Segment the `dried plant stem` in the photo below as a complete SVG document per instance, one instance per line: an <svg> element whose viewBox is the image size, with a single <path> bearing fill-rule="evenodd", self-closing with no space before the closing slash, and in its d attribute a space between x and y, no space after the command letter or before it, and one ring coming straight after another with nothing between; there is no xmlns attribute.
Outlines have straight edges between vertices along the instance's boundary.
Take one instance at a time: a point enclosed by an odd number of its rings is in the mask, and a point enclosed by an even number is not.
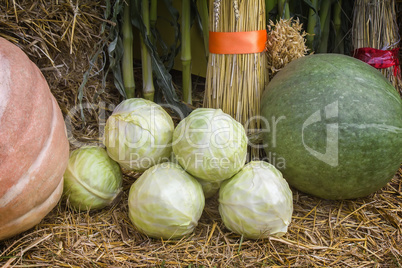
<svg viewBox="0 0 402 268"><path fill-rule="evenodd" d="M395 0L356 0L354 10L353 24L352 28L353 38L353 45L354 49L368 47L385 50L397 48L400 40L398 25L396 19ZM390 68L380 69L384 76L388 78L395 88L402 94L402 82L400 73L396 77L394 74L394 67L388 67Z"/></svg>
<svg viewBox="0 0 402 268"><path fill-rule="evenodd" d="M206 79L206 88L204 98L204 107L220 108L245 126L248 135L251 136L257 132L260 127L259 112L261 95L265 86L268 81L268 73L266 67L266 58L264 53L238 54L225 55L211 53L209 58ZM245 1L210 1L210 25L211 31L222 32L233 32L262 30L266 28L265 7L265 1L261 0ZM249 153L249 159L255 158L259 156L259 149L254 146L250 146Z"/></svg>

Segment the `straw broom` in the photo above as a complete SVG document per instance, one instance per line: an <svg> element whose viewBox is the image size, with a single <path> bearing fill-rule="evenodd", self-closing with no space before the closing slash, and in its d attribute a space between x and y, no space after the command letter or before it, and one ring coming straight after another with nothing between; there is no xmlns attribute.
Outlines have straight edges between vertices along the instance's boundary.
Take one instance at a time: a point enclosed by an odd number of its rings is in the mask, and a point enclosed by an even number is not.
<svg viewBox="0 0 402 268"><path fill-rule="evenodd" d="M263 90L268 80L268 74L266 64L266 57L264 53L237 54L218 54L210 53L207 68L205 93L203 107L219 108L230 115L242 124L246 129L249 139L249 149L248 160L258 158L261 150L257 148L256 143L249 137L254 137L260 127L260 119L258 118L260 107L260 101ZM265 5L265 1L261 0L244 1L228 0L210 0L210 31L217 32L240 32L262 30L266 29Z"/></svg>
<svg viewBox="0 0 402 268"><path fill-rule="evenodd" d="M399 41L400 41L398 25L396 20L395 1L393 0L356 0L354 9L353 24L352 28L353 32L353 45L354 49L366 47L385 50L390 50L398 47ZM400 73L395 76L394 71L395 66L387 68L379 69L383 74L393 85L399 92L402 96L402 82Z"/></svg>

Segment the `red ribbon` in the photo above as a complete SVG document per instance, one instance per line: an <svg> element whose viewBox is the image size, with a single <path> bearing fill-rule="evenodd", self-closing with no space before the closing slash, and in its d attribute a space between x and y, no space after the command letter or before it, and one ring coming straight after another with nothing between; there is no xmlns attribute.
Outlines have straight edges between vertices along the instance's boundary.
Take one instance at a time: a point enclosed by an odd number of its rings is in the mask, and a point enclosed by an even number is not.
<svg viewBox="0 0 402 268"><path fill-rule="evenodd" d="M264 51L266 43L267 37L267 30L257 30L259 31L235 32L209 32L209 52L216 54L238 54L259 53Z"/></svg>
<svg viewBox="0 0 402 268"><path fill-rule="evenodd" d="M400 73L399 58L399 47L391 50L382 50L371 48L366 47L364 48L359 48L354 51L354 57L361 60L378 69L388 68L394 66L394 76L396 76Z"/></svg>

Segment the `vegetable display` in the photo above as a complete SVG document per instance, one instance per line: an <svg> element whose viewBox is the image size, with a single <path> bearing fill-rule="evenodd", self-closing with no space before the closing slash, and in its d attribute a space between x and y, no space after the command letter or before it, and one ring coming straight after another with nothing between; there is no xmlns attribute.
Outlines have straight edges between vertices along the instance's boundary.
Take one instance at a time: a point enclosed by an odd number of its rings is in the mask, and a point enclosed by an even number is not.
<svg viewBox="0 0 402 268"><path fill-rule="evenodd" d="M275 131L265 131L263 138L267 155L285 159L286 166L281 170L288 183L301 191L327 199L348 199L367 196L387 184L399 168L402 157L402 104L400 96L387 79L376 69L361 61L348 56L336 54L317 54L296 59L279 72L269 84L263 95L261 114L270 121L275 122ZM273 128L272 124L264 127L269 127Z"/></svg>
<svg viewBox="0 0 402 268"><path fill-rule="evenodd" d="M223 182L219 191L219 212L226 227L236 233L242 235L246 238L257 239L265 238L271 235L279 237L285 234L290 223L293 211L293 200L292 193L286 181L282 176L281 172L272 165L263 161L251 161L243 167L243 169L229 180Z"/></svg>
<svg viewBox="0 0 402 268"><path fill-rule="evenodd" d="M213 196L219 191L222 181L207 181L202 179L196 178L199 183L201 184L205 198L207 199L212 197Z"/></svg>
<svg viewBox="0 0 402 268"><path fill-rule="evenodd" d="M201 185L190 175L178 165L174 163L169 162L156 165L144 172L131 186L128 199L129 213L129 218L137 229L147 235L154 238L175 239L191 233L197 225L205 204L205 199Z"/></svg>
<svg viewBox="0 0 402 268"><path fill-rule="evenodd" d="M173 151L177 160L185 170L195 177L208 181L216 182L225 180L231 177L235 174L243 167L246 160L247 148L247 137L244 127L230 116L219 109L207 108L198 108L180 122L174 131L173 138Z"/></svg>
<svg viewBox="0 0 402 268"><path fill-rule="evenodd" d="M0 37L0 190L0 240L13 236L31 228L40 222L57 203L61 197L63 185L63 174L68 161L69 145L66 135L64 120L60 109L48 86L47 82L37 66L30 60L25 53L16 46Z"/></svg>
<svg viewBox="0 0 402 268"><path fill-rule="evenodd" d="M67 168L64 175L64 195L68 200L71 206L77 210L101 209L111 204L122 190L122 173L118 164L110 158L103 148L94 146L82 147L73 151L70 156Z"/></svg>
<svg viewBox="0 0 402 268"><path fill-rule="evenodd" d="M173 121L169 114L159 105L151 101L139 98L126 99L118 105L106 122L104 138L104 144L110 157L121 165L125 169L142 172L154 165L163 161L167 161L171 154L172 149L171 145L174 127Z"/></svg>

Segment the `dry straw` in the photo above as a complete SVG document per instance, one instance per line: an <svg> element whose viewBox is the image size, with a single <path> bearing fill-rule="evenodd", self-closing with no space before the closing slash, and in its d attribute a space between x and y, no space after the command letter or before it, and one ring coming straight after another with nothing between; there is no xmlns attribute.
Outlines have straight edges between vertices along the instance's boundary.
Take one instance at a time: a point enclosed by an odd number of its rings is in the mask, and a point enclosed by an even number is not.
<svg viewBox="0 0 402 268"><path fill-rule="evenodd" d="M269 78L272 79L275 74L292 61L296 59L304 56L308 53L308 49L306 45L306 39L307 33L302 30L302 25L297 17L296 21L293 19L285 20L281 19L276 22L270 21L268 27L268 34L266 46L267 64L269 72Z"/></svg>
<svg viewBox="0 0 402 268"><path fill-rule="evenodd" d="M211 53L209 57L206 78L206 84L204 102L204 107L219 108L230 115L245 126L249 136L252 136L260 127L260 120L256 117L259 115L261 95L268 80L268 73L266 67L266 58L264 53L238 54L225 55ZM259 0L246 1L224 0L216 0L210 2L210 30L216 32L237 32L262 30L266 29L265 14L265 1ZM255 148L249 149L250 159L259 156L259 150Z"/></svg>
<svg viewBox="0 0 402 268"><path fill-rule="evenodd" d="M294 189L294 213L288 232L284 237L253 241L244 239L226 229L219 215L216 196L207 200L204 212L193 234L177 241L151 239L135 230L128 217L127 201L129 188L139 175L125 172L122 195L114 205L103 210L77 213L71 210L66 202L62 201L34 228L12 238L0 242L0 267L75 267L79 268L102 267L289 267L402 267L402 183L401 170L390 183L379 191L367 197L354 200L336 201L322 200L299 192ZM88 52L93 42L98 42L103 35L100 28L105 8L97 2L79 1L78 6L81 15L77 15L73 43L73 53L69 54L71 38L62 39L63 33L71 34L74 14L70 4L62 1L16 1L15 10L11 0L0 6L0 34L21 46L40 67L65 115L75 106L80 78L88 66L88 57L79 57L81 51ZM82 141L95 142L99 139L99 116L103 109L93 109L87 113L88 120L84 125L79 117L73 119L74 136ZM119 100L117 90L112 87L113 82L108 82L107 89L100 97L106 104L117 104ZM96 91L100 86L99 78L95 73L89 78L86 89L87 101L92 102ZM201 106L204 86L194 87L197 108ZM54 61L55 67L38 49L47 48L48 53ZM34 23L37 27L26 26L27 21ZM54 47L46 44L58 39ZM139 69L136 79L142 80ZM14 14L18 14L18 24Z"/></svg>
<svg viewBox="0 0 402 268"><path fill-rule="evenodd" d="M399 47L400 38L397 20L396 8L394 0L356 0L354 8L353 24L352 28L353 44L354 49L368 47L377 49L390 50ZM388 78L389 80L402 96L402 81L400 72L396 77L394 74L394 67L388 67L390 68L380 69L384 76Z"/></svg>

